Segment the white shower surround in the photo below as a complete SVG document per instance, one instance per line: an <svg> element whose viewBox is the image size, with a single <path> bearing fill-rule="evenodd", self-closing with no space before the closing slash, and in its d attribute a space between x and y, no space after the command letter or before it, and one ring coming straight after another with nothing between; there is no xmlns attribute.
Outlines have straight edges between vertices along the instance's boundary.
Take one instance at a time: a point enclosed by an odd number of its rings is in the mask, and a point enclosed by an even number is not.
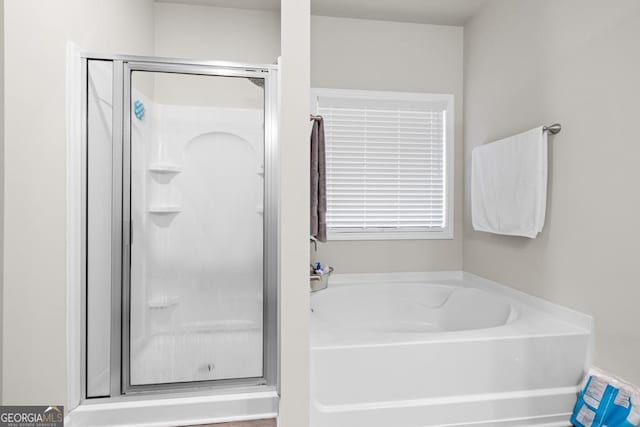
<svg viewBox="0 0 640 427"><path fill-rule="evenodd" d="M131 371L132 382L137 384L253 377L262 376L263 315L262 214L264 177L264 110L159 104L153 102L138 92L136 96L145 104L146 112L143 121L132 117L132 183L139 193L132 194L133 248L142 246L144 250L132 251L132 285L131 329L132 349ZM233 200L237 225L229 222L217 204ZM244 272L243 283L237 283L237 274L224 275L227 270ZM229 175L235 175L237 179L226 179L223 184L210 185ZM235 161L236 157L248 155L253 159ZM256 200L247 200L253 192ZM218 240L209 239L214 234Z"/></svg>
<svg viewBox="0 0 640 427"><path fill-rule="evenodd" d="M437 273L347 274L332 277L329 288L312 296L311 333L311 427L409 427L477 425L482 426L566 426L577 395L577 387L589 362L592 322L590 317L530 296L470 274L459 272Z"/></svg>

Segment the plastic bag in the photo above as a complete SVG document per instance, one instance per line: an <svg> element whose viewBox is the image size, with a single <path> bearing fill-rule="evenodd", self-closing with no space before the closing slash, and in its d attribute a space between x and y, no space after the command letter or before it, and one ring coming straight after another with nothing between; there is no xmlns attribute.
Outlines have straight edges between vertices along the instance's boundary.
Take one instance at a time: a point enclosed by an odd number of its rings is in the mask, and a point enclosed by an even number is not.
<svg viewBox="0 0 640 427"><path fill-rule="evenodd" d="M572 424L577 427L640 427L640 389L632 384L608 374L594 367L590 371L585 384L580 394L571 419Z"/></svg>

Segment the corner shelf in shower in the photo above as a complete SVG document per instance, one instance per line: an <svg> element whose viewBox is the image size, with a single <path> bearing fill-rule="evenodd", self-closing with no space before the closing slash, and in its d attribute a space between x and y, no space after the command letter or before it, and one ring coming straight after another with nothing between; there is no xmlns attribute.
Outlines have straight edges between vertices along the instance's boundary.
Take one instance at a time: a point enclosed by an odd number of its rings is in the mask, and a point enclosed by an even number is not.
<svg viewBox="0 0 640 427"><path fill-rule="evenodd" d="M181 210L181 206L177 205L153 205L148 208L148 212L152 214L171 214L180 213L182 209Z"/></svg>
<svg viewBox="0 0 640 427"><path fill-rule="evenodd" d="M178 165L166 163L154 163L149 166L149 169L151 172L163 174L176 174L182 172L182 168Z"/></svg>
<svg viewBox="0 0 640 427"><path fill-rule="evenodd" d="M164 296L162 297L158 297L150 299L147 303L148 309L165 309L179 304L179 298L174 296Z"/></svg>

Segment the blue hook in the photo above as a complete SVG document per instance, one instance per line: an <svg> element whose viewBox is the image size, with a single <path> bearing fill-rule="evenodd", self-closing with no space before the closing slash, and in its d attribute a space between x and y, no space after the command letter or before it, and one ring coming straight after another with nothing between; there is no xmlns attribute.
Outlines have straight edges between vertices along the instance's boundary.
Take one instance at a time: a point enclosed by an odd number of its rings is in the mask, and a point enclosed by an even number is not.
<svg viewBox="0 0 640 427"><path fill-rule="evenodd" d="M145 113L145 109L144 105L141 101L137 100L134 103L134 113L136 117L140 120L143 120Z"/></svg>

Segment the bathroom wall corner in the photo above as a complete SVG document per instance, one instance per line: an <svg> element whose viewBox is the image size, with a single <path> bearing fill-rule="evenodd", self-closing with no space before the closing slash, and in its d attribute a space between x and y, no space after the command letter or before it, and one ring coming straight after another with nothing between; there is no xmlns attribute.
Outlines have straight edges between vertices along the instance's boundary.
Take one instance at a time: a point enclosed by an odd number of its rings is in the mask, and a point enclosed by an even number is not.
<svg viewBox="0 0 640 427"><path fill-rule="evenodd" d="M465 194L463 270L513 287L519 290L593 316L596 342L594 363L635 383L640 383L640 330L636 327L640 322L637 258L640 239L637 213L640 208L640 194L635 188L640 180L638 161L640 154L637 133L640 56L636 41L640 38L640 3L633 0L612 0L605 3L597 0L524 0L520 1L492 0L464 26ZM476 146L555 121L563 124L562 132L549 139L549 173L546 220L542 233L533 239L504 236L474 231L471 223L470 194L471 151Z"/></svg>

